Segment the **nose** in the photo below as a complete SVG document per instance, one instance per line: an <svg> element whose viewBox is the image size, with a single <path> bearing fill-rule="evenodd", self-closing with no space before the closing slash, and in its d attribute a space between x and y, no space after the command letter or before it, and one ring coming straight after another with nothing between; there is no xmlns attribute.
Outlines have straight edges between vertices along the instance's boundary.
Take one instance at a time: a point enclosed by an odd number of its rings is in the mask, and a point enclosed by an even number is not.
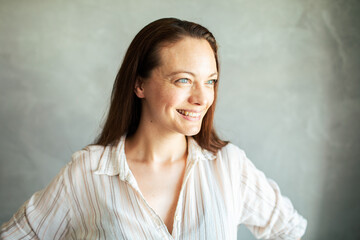
<svg viewBox="0 0 360 240"><path fill-rule="evenodd" d="M213 89L212 89L200 84L195 84L192 86L191 93L191 94L189 98L189 102L192 104L201 106L205 106L212 102L213 98L213 93L214 95Z"/></svg>

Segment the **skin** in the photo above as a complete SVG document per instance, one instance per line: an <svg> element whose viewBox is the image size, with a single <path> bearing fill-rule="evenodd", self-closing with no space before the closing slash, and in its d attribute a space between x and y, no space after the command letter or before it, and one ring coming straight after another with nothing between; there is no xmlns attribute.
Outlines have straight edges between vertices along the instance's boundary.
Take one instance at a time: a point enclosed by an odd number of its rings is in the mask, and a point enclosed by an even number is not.
<svg viewBox="0 0 360 240"><path fill-rule="evenodd" d="M214 98L214 85L217 78L217 69L214 54L207 40L186 37L175 43L167 45L160 50L161 65L155 68L148 79L138 79L135 91L138 97L142 99L142 113L139 126L134 135L126 139L125 146L125 152L129 166L136 179L140 189L146 201L161 218L171 234L173 228L174 216L184 174L187 154L187 145L186 136L191 136L197 134L201 128L202 119L213 102ZM185 111L192 112L193 116L185 116Z"/></svg>

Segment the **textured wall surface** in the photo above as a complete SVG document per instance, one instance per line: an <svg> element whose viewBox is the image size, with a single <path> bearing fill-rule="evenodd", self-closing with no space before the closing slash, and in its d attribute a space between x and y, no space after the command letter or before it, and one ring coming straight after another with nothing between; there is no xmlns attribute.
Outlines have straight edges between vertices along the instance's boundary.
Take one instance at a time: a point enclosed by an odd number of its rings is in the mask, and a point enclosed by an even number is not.
<svg viewBox="0 0 360 240"><path fill-rule="evenodd" d="M126 49L133 37L144 25L158 18L172 16L201 23L210 29L217 38L220 46L221 72L221 82L215 122L220 135L244 149L255 165L280 185L283 194L290 198L298 211L308 219L308 229L303 239L360 239L360 193L358 185L360 181L360 2L356 0L350 1L321 0L225 1L191 0L177 1L134 1L54 0L50 1L0 0L0 224L8 220L24 201L36 191L42 189L69 160L73 152L92 142L99 130L106 111L112 84ZM242 225L239 229L239 239L252 239L250 233Z"/></svg>

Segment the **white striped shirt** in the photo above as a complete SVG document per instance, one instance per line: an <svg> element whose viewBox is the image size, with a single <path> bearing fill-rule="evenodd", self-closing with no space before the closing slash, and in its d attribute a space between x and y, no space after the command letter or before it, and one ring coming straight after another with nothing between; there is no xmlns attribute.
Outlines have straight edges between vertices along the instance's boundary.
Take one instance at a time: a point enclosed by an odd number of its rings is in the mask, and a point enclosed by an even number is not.
<svg viewBox="0 0 360 240"><path fill-rule="evenodd" d="M299 239L304 233L308 222L299 215L287 198L282 196L276 183L269 179L250 162L243 151L231 144L224 147L215 155L199 146L194 139L188 137L188 154L185 173L174 217L173 230L171 234L162 220L146 202L127 163L124 148L125 136L115 145L106 147L94 145L89 146L73 154L72 159L45 189L34 194L18 211L9 222L2 225L0 239L169 239L188 239L227 240L236 239L238 224L245 224L257 238L286 239Z"/></svg>

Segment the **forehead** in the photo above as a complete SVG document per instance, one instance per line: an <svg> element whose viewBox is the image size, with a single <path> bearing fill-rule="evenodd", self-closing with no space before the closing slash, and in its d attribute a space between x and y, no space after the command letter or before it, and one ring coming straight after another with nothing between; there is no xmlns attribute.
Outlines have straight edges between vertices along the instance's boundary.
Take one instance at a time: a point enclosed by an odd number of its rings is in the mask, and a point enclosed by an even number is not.
<svg viewBox="0 0 360 240"><path fill-rule="evenodd" d="M163 70L185 70L197 72L217 72L217 68L216 63L214 52L211 47L207 40L203 39L198 39L189 37L185 37L179 41L169 44L165 45L160 48L159 52L160 64L159 68Z"/></svg>

